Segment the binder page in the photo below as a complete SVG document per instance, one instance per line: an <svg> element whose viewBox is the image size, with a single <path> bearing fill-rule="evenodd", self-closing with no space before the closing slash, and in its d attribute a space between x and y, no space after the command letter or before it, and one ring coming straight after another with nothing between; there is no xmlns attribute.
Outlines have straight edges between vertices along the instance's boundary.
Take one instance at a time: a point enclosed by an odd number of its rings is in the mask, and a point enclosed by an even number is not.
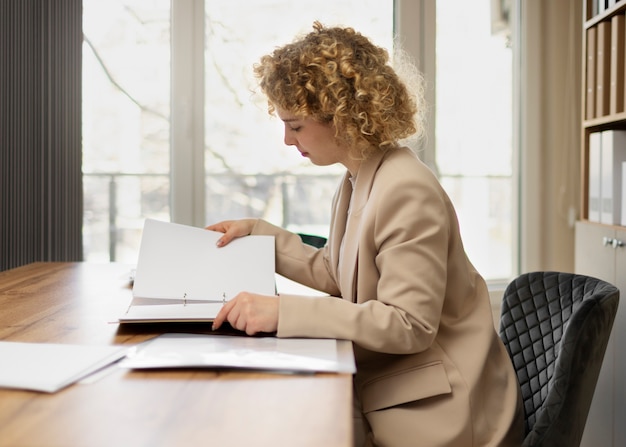
<svg viewBox="0 0 626 447"><path fill-rule="evenodd" d="M191 322L206 322L214 320L222 306L222 303L202 303L195 301L185 304L181 304L180 301L156 299L152 300L148 299L139 299L135 298L125 314L119 317L119 322L123 323L128 322L182 322L186 321ZM162 303L167 301L167 305Z"/></svg>
<svg viewBox="0 0 626 447"><path fill-rule="evenodd" d="M273 236L249 236L236 239L224 247L218 248L216 242L222 233L189 226L147 219L143 231L132 296L142 298L173 299L184 301L202 300L222 303L242 291L273 295L275 291L275 281L274 240Z"/></svg>

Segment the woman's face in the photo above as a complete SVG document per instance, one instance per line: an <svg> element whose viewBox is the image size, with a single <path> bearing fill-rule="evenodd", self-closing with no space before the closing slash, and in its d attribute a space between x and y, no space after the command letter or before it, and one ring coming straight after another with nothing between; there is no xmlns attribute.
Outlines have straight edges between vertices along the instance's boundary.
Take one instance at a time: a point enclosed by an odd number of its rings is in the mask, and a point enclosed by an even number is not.
<svg viewBox="0 0 626 447"><path fill-rule="evenodd" d="M358 165L349 156L347 148L338 144L335 138L335 127L330 123L321 123L310 118L297 117L286 111L277 108L276 112L279 117L284 123L284 141L286 145L296 147L303 157L308 157L314 165L325 166L337 163L341 163L355 175Z"/></svg>

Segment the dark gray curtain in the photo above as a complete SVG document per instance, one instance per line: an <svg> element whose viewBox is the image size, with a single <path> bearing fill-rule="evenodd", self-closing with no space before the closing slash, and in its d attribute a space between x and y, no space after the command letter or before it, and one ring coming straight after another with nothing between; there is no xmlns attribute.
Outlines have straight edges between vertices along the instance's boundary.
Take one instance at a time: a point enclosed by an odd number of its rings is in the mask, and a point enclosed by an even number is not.
<svg viewBox="0 0 626 447"><path fill-rule="evenodd" d="M82 51L82 0L0 0L0 271L37 261L82 261L82 218L81 79Z"/></svg>

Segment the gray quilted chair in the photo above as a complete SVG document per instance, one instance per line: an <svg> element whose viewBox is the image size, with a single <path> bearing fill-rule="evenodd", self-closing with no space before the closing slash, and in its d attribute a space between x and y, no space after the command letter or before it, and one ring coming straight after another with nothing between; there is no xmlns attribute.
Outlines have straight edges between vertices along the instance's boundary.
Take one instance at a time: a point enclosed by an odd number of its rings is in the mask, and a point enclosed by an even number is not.
<svg viewBox="0 0 626 447"><path fill-rule="evenodd" d="M500 335L512 360L521 388L525 413L525 438L523 446L559 447L574 447L579 446L602 362L619 302L619 290L611 284L596 278L576 274L556 272L533 272L522 274L510 283L504 293L500 324Z"/></svg>

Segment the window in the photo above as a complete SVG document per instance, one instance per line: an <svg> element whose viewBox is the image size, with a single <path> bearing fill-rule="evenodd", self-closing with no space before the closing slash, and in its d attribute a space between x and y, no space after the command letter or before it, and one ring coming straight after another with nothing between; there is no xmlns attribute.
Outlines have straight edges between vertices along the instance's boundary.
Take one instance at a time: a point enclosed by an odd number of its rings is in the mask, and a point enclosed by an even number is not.
<svg viewBox="0 0 626 447"><path fill-rule="evenodd" d="M506 32L506 1L358 0L324 0L293 2L286 0L176 0L84 0L83 117L85 212L84 226L85 260L136 262L143 220L148 217L200 226L227 218L261 217L295 231L327 235L331 198L343 169L336 167L320 168L301 158L294 149L284 146L281 123L267 115L264 98L253 95L252 66L262 54L292 39L295 34L309 32L313 21L353 26L379 44L391 49L395 22L401 41L421 65L432 53L433 62L426 72L427 87L433 87L429 120L435 123L421 156L433 167L456 206L467 252L479 271L488 279L510 278L515 270L514 249L517 238L513 217L517 202L514 189L512 63L512 50ZM416 39L411 33L424 33Z"/></svg>
<svg viewBox="0 0 626 447"><path fill-rule="evenodd" d="M477 269L486 277L492 279L508 279L514 275L514 230L513 219L516 202L513 186L513 82L512 75L513 55L509 39L506 12L493 6L498 3L491 0L463 1L442 0L437 2L436 61L436 162L440 179L456 207L466 250Z"/></svg>
<svg viewBox="0 0 626 447"><path fill-rule="evenodd" d="M268 116L264 100L252 96L252 64L275 46L290 41L296 33L311 31L314 19L328 25L348 23L383 46L391 48L393 40L393 0L321 0L294 3L286 0L231 1L193 0L171 2L167 0L84 0L84 165L85 213L84 226L85 260L135 262L144 218L148 217L200 225L228 218L262 217L292 230L327 235L331 198L343 169L313 167L283 145L282 127ZM205 130L204 137L189 136L203 126ZM202 11L206 20L198 27L197 11ZM197 83L198 74L204 74L203 82ZM202 126L198 126L197 117L203 116ZM205 92L198 108L200 90ZM277 16L281 18L280 26L274 25Z"/></svg>

